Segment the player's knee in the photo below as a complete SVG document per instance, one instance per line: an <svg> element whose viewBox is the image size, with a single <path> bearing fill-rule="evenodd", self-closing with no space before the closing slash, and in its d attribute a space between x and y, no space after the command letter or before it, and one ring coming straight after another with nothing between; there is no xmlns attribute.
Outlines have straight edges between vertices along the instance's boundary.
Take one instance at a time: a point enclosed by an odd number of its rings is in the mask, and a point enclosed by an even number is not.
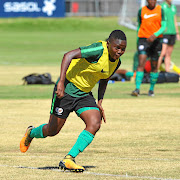
<svg viewBox="0 0 180 180"><path fill-rule="evenodd" d="M54 136L58 134L59 132L60 131L56 128L51 128L49 127L47 131L48 131L48 136Z"/></svg>
<svg viewBox="0 0 180 180"><path fill-rule="evenodd" d="M54 136L58 134L58 132L56 131L48 131L48 136Z"/></svg>
<svg viewBox="0 0 180 180"><path fill-rule="evenodd" d="M97 119L94 119L91 124L91 126L90 124L91 128L95 131L93 132L96 132L100 129L101 125L101 120Z"/></svg>

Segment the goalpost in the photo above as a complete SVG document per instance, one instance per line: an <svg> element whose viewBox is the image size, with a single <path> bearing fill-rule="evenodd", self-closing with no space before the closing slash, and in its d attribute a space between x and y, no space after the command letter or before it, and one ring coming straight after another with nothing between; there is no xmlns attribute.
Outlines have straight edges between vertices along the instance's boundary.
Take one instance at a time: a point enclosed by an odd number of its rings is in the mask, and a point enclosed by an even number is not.
<svg viewBox="0 0 180 180"><path fill-rule="evenodd" d="M146 5L146 0L122 0L122 5L119 14L118 22L119 24L134 30L138 29L137 28L137 15L139 8ZM177 9L177 15L179 22L180 20L180 0L173 0L173 4L175 4ZM157 4L159 4L163 2L163 0L157 0ZM180 23L177 24L180 25Z"/></svg>

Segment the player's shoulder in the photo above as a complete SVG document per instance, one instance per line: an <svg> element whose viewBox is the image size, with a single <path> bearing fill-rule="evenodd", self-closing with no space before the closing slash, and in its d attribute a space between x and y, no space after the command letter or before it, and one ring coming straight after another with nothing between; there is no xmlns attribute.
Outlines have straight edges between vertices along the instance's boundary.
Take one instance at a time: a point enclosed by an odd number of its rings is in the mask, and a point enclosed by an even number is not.
<svg viewBox="0 0 180 180"><path fill-rule="evenodd" d="M161 7L163 8L167 8L167 3L163 2L162 4L161 2Z"/></svg>
<svg viewBox="0 0 180 180"><path fill-rule="evenodd" d="M172 3L172 8L170 8L174 11L178 10L177 9L175 5L173 4Z"/></svg>
<svg viewBox="0 0 180 180"><path fill-rule="evenodd" d="M158 9L162 9L162 6L158 4L158 6L157 4L155 8Z"/></svg>
<svg viewBox="0 0 180 180"><path fill-rule="evenodd" d="M93 42L95 43L91 44L91 47L100 48L104 47L102 46L103 42L104 41L96 41L98 42Z"/></svg>
<svg viewBox="0 0 180 180"><path fill-rule="evenodd" d="M138 11L140 11L147 6L142 6L144 7L140 7Z"/></svg>
<svg viewBox="0 0 180 180"><path fill-rule="evenodd" d="M95 50L99 49L103 49L102 42L100 41L96 42L95 42L86 46L81 46L80 49L82 50L87 49L91 49L92 51Z"/></svg>

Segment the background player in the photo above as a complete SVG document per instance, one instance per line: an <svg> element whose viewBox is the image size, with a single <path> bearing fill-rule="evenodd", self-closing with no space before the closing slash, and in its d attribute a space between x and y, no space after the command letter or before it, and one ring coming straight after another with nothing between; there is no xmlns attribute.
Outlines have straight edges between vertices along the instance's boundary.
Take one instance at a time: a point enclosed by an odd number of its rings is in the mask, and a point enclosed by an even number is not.
<svg viewBox="0 0 180 180"><path fill-rule="evenodd" d="M164 16L164 12L160 5L156 5L157 0L147 0L148 5L141 8L138 12L138 45L139 63L138 68L136 74L136 89L132 92L132 96L138 96L140 93L140 85L141 85L144 74L144 67L148 56L150 57L151 61L152 72L150 74L150 88L148 94L150 96L154 96L154 87L157 81L158 76L157 67L157 63L161 49L161 42L162 34L165 29L166 25L165 17Z"/></svg>
<svg viewBox="0 0 180 180"><path fill-rule="evenodd" d="M164 33L163 34L163 41L161 54L158 61L158 70L160 66L164 57L165 57L164 61L165 65L165 69L167 73L168 71L169 73L171 64L173 65L171 62L171 55L173 51L174 46L176 39L179 40L180 40L180 38L178 26L176 14L177 12L176 6L172 4L172 0L167 0L161 4L162 7L165 13L166 19L166 29Z"/></svg>

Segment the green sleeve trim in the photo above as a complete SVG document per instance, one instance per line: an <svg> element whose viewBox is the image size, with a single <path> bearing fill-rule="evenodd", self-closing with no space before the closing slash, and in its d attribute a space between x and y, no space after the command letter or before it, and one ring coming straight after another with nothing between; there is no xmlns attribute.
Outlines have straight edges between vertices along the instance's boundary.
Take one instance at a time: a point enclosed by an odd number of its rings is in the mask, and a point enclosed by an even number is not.
<svg viewBox="0 0 180 180"><path fill-rule="evenodd" d="M153 34L157 37L162 34L163 34L164 30L165 32L166 26L166 21L162 21L161 23L161 27L158 31Z"/></svg>
<svg viewBox="0 0 180 180"><path fill-rule="evenodd" d="M103 49L102 46L98 46L100 47L91 47L88 49L81 49L81 53L83 54L91 52L95 52Z"/></svg>
<svg viewBox="0 0 180 180"><path fill-rule="evenodd" d="M164 10L165 9L161 8L161 16L162 18L161 23L161 27L158 31L153 34L157 37L162 34L164 33L162 32L164 32L166 28L166 23L167 25L166 20Z"/></svg>
<svg viewBox="0 0 180 180"><path fill-rule="evenodd" d="M99 110L99 108L95 107L84 107L79 109L76 111L76 113L79 117L80 116L82 112L89 110L94 110L92 109L100 111Z"/></svg>
<svg viewBox="0 0 180 180"><path fill-rule="evenodd" d="M104 48L103 49L102 42L96 42L98 43L94 43L88 46L80 47L81 51L81 55L83 59L84 58L90 63L97 63L100 57L102 56Z"/></svg>

